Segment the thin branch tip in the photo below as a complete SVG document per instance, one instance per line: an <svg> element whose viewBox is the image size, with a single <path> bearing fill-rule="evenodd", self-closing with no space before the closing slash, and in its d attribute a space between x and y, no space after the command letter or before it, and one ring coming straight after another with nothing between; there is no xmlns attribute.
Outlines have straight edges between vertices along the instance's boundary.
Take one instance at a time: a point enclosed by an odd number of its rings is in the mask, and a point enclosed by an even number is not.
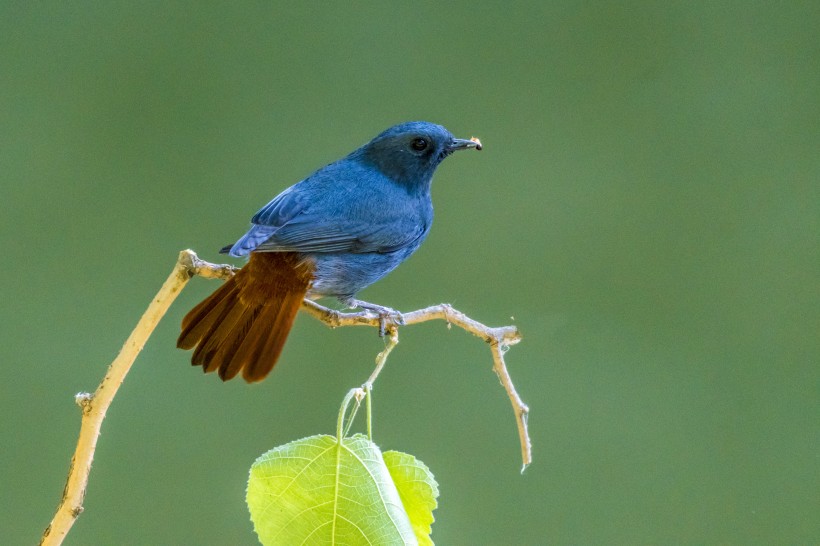
<svg viewBox="0 0 820 546"><path fill-rule="evenodd" d="M521 454L524 465L529 465L531 461L531 446L526 419L529 409L520 398L508 373L504 357L508 349L522 340L522 336L517 326L489 327L469 317L448 303L442 303L406 313L399 313L403 319L404 325L391 324L387 330L390 334L386 347L376 358L377 366L368 381L371 385L382 369L388 354L397 345L399 326L410 325L433 320L444 320L449 328L454 325L482 339L489 344L493 355L493 368L508 396L513 408L521 446ZM370 326L378 329L382 327L382 318L367 310L355 312L342 312L325 307L311 300L305 299L302 307L307 313L331 328L346 326Z"/></svg>

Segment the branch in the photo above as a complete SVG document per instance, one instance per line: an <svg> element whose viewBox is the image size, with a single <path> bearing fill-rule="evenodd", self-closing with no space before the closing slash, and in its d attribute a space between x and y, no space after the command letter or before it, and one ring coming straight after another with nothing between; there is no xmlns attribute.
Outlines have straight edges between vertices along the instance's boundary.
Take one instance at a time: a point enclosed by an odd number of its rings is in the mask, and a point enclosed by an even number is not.
<svg viewBox="0 0 820 546"><path fill-rule="evenodd" d="M235 268L228 265L219 266L202 261L190 249L181 252L171 273L154 298L123 346L119 354L110 365L108 371L94 393L79 393L74 397L82 412L81 428L76 448L70 464L67 481L61 499L54 517L42 536L40 544L45 546L60 545L76 519L83 510L83 502L99 433L108 408L135 360L153 331L181 290L194 275L210 278L226 279L233 275Z"/></svg>
<svg viewBox="0 0 820 546"><path fill-rule="evenodd" d="M404 326L434 320L445 320L449 326L454 325L482 339L490 345L493 361L493 368L508 396L513 407L519 436L522 458L522 473L531 462L531 444L528 432L528 407L519 396L506 367L504 355L509 347L521 341L522 337L516 326L489 327L471 318L447 304L441 304L402 314ZM367 310L353 313L347 313L330 309L306 299L301 307L311 315L332 328L347 326L366 326L381 328L382 320L378 315ZM377 358L377 367L364 385L372 385L385 363L388 354L398 342L398 329L394 326L389 329L390 337L387 347Z"/></svg>
<svg viewBox="0 0 820 546"><path fill-rule="evenodd" d="M212 264L199 259L192 250L183 250L172 271L130 335L94 393L78 393L74 399L81 408L82 416L79 438L70 465L66 484L54 518L43 533L40 544L44 546L60 545L83 509L83 502L99 433L108 408L136 358L161 319L182 289L193 276L227 280L238 270L233 266ZM404 324L408 325L433 320L445 320L481 338L490 345L494 363L493 367L510 399L514 409L521 443L523 465L522 472L531 461L530 443L527 428L528 409L516 392L505 365L504 354L508 347L519 342L522 336L514 326L490 328L470 318L445 303L404 314ZM344 313L327 308L306 299L301 307L310 314L331 327L362 325L378 328L382 325L379 317L371 312ZM398 342L398 332L396 326L390 326L390 343L377 358L377 367L365 385L368 389L385 364L388 354Z"/></svg>

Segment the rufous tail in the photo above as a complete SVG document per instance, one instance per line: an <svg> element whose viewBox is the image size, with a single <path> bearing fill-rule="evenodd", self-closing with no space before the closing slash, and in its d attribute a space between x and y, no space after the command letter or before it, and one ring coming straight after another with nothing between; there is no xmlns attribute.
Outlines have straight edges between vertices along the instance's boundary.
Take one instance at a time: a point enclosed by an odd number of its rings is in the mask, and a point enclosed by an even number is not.
<svg viewBox="0 0 820 546"><path fill-rule="evenodd" d="M191 310L183 319L181 332L177 341L177 347L183 349L195 349L191 358L192 366L202 366L206 373L216 371L224 382L241 373L246 382L256 382L265 378L274 366L283 348L298 311L313 278L313 267L296 253L266 253L252 253L248 263L211 295Z"/></svg>

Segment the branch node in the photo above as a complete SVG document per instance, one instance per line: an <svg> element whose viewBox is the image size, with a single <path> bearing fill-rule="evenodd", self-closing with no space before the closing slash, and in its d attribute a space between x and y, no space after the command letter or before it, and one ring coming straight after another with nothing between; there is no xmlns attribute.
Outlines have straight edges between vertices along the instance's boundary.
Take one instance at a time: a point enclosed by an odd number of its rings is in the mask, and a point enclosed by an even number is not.
<svg viewBox="0 0 820 546"><path fill-rule="evenodd" d="M334 329L341 325L340 312L332 309L328 309L327 318L329 326Z"/></svg>
<svg viewBox="0 0 820 546"><path fill-rule="evenodd" d="M196 254L190 249L187 249L180 252L178 258L178 264L182 267L184 272L190 280L195 274L195 268L196 270L195 262L199 260Z"/></svg>
<svg viewBox="0 0 820 546"><path fill-rule="evenodd" d="M91 393L85 392L80 392L75 395L75 403L80 407L83 414L87 414L91 409L92 404L95 396Z"/></svg>
<svg viewBox="0 0 820 546"><path fill-rule="evenodd" d="M365 386L366 384L362 386L362 387L354 389L354 399L359 403L364 399L367 393Z"/></svg>

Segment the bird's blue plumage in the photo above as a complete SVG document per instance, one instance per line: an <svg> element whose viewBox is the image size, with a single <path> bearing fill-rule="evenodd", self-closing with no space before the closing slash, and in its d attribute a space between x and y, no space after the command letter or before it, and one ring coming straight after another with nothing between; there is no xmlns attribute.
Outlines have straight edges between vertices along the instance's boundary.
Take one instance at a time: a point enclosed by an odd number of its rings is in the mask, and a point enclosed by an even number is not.
<svg viewBox="0 0 820 546"><path fill-rule="evenodd" d="M347 298L384 276L412 254L424 240L431 226L433 215L430 188L433 173L442 160L455 150L476 147L468 141L457 139L442 126L426 122L408 122L390 128L347 156L318 170L306 178L282 192L254 215L250 230L229 249L232 256L245 256L252 252L297 252L315 264L315 279L309 292L310 296L333 296Z"/></svg>
<svg viewBox="0 0 820 546"><path fill-rule="evenodd" d="M247 264L184 317L177 347L193 350L191 362L207 372L217 371L224 381L240 374L249 382L260 381L270 372L282 351L289 332L305 297L336 296L347 304L376 311L381 318L383 334L385 319L395 311L352 298L358 291L383 277L411 255L425 239L433 219L430 187L433 173L442 160L456 150L481 147L475 142L455 138L442 126L425 122L411 122L389 128L374 139L338 161L325 166L278 195L253 216L251 228L236 243L222 250L236 257L251 255Z"/></svg>

